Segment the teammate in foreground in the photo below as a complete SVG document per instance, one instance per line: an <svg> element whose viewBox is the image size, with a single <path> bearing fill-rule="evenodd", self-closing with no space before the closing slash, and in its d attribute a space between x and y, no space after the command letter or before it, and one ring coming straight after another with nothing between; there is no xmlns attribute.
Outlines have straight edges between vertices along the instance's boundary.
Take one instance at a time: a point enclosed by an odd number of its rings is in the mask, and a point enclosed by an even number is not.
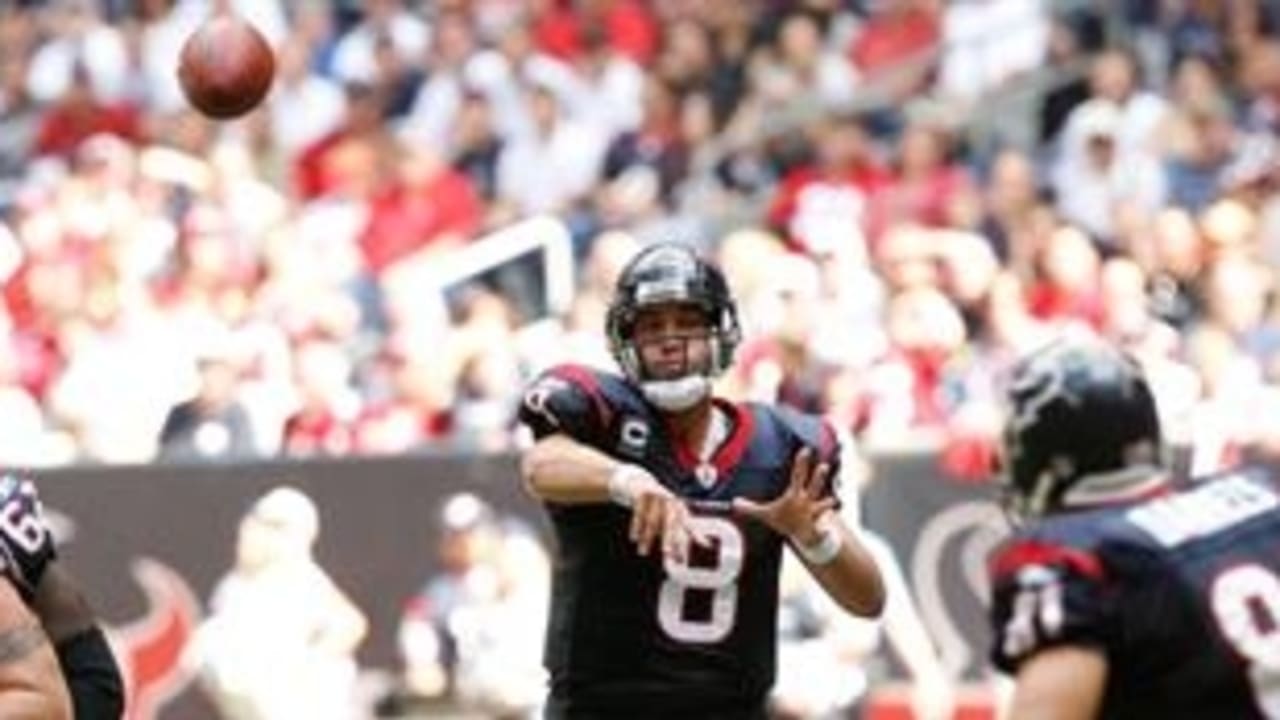
<svg viewBox="0 0 1280 720"><path fill-rule="evenodd" d="M879 614L885 598L875 563L834 511L840 449L833 430L819 419L779 408L732 404L712 396L711 380L729 366L740 335L736 309L723 275L683 246L657 245L641 253L623 270L606 319L609 342L625 378L571 365L551 369L527 390L519 416L538 440L522 459L522 477L528 490L545 503L558 540L545 656L551 680L547 717L596 718L656 717L763 718L774 677L779 569L783 544L791 545L828 594L845 610L868 618Z"/></svg>
<svg viewBox="0 0 1280 720"><path fill-rule="evenodd" d="M993 558L993 661L1017 678L1010 718L1066 719L1087 718L1280 718L1280 489L1274 477L1262 472L1236 471L1178 486L1167 481L1160 467L1161 437L1153 396L1137 365L1097 339L1062 339L1024 360L1013 372L1006 437L1008 508L1025 523Z"/></svg>

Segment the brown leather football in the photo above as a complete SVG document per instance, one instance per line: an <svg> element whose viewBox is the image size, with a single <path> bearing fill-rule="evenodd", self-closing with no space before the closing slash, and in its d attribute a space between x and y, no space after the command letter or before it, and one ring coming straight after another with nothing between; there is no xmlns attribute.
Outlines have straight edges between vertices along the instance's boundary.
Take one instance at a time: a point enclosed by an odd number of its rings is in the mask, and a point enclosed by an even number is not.
<svg viewBox="0 0 1280 720"><path fill-rule="evenodd" d="M232 15L220 15L211 19L192 33L182 48L177 77L190 104L205 115L220 120L235 118L248 112L260 103L271 87L275 70L275 59L271 47L259 31L243 19Z"/></svg>

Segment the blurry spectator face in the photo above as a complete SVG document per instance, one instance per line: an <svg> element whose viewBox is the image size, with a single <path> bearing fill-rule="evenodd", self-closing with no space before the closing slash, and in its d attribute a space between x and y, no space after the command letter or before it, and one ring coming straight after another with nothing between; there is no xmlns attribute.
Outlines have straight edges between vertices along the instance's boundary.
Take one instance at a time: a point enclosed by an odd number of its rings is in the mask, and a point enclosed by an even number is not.
<svg viewBox="0 0 1280 720"><path fill-rule="evenodd" d="M1025 289L1018 277L1009 271L1001 272L993 281L987 299L987 324L996 338L1007 343L1017 340L1019 334L1032 320L1026 301Z"/></svg>
<svg viewBox="0 0 1280 720"><path fill-rule="evenodd" d="M201 404L208 408L220 408L226 406L234 397L238 382L238 375L235 365L226 358L205 358L199 363L200 382L199 399Z"/></svg>
<svg viewBox="0 0 1280 720"><path fill-rule="evenodd" d="M1213 204L1203 212L1200 218L1201 235L1210 245L1211 249L1218 253L1232 252L1248 248L1256 238L1258 227L1258 219L1249 208L1241 203L1229 200L1222 200Z"/></svg>
<svg viewBox="0 0 1280 720"><path fill-rule="evenodd" d="M1111 100L1118 103L1123 103L1133 91L1135 83L1135 69L1129 57L1123 53L1113 51L1102 54L1095 60L1090 79L1091 90L1094 96Z"/></svg>
<svg viewBox="0 0 1280 720"><path fill-rule="evenodd" d="M863 160L868 151L866 133L858 122L851 120L832 122L822 130L818 143L818 153L821 164L830 170L844 170L856 165Z"/></svg>
<svg viewBox="0 0 1280 720"><path fill-rule="evenodd" d="M313 341L305 344L296 351L294 369L295 379L305 404L314 407L327 407L347 385L351 370L349 362L339 346L332 343L320 341Z"/></svg>
<svg viewBox="0 0 1280 720"><path fill-rule="evenodd" d="M1206 299L1210 319L1233 335L1240 335L1257 327L1265 315L1268 286L1265 272L1252 261L1241 257L1227 257L1216 262L1210 270L1207 280Z"/></svg>
<svg viewBox="0 0 1280 720"><path fill-rule="evenodd" d="M587 289L601 296L610 294L623 268L639 252L640 246L633 236L622 232L609 232L598 236L592 244L585 274Z"/></svg>
<svg viewBox="0 0 1280 720"><path fill-rule="evenodd" d="M652 75L647 78L642 97L642 103L644 118L644 123L650 130L664 130L670 128L675 116L676 108L676 99L671 89L662 79Z"/></svg>
<svg viewBox="0 0 1280 720"><path fill-rule="evenodd" d="M1149 319L1145 275L1138 264L1128 258L1116 258L1106 262L1102 270L1101 280L1102 304L1105 314L1106 330L1111 337L1120 341L1137 340Z"/></svg>
<svg viewBox="0 0 1280 720"><path fill-rule="evenodd" d="M424 142L406 142L401 144L399 156L399 176L402 183L409 187L421 187L436 179L447 167L444 161L435 148Z"/></svg>
<svg viewBox="0 0 1280 720"><path fill-rule="evenodd" d="M309 72L309 49L303 41L295 37L290 37L287 41L281 44L276 53L277 71L281 82L285 85L293 85L305 79Z"/></svg>
<svg viewBox="0 0 1280 720"><path fill-rule="evenodd" d="M1214 101L1219 98L1221 90L1218 79L1212 67L1203 59L1197 56L1189 56L1178 63L1173 80L1172 96L1181 104L1191 105Z"/></svg>
<svg viewBox="0 0 1280 720"><path fill-rule="evenodd" d="M377 27L385 28L389 25L391 20L401 8L401 0L364 0L365 19Z"/></svg>
<svg viewBox="0 0 1280 720"><path fill-rule="evenodd" d="M1194 220L1184 209L1169 209L1162 212L1157 216L1155 226L1155 259L1158 267L1179 277L1189 277L1196 272L1201 263L1202 247Z"/></svg>
<svg viewBox="0 0 1280 720"><path fill-rule="evenodd" d="M668 28L665 38L666 46L659 64L668 78L677 81L700 75L710 68L713 56L710 38L705 28L696 22L686 20L676 23Z"/></svg>
<svg viewBox="0 0 1280 720"><path fill-rule="evenodd" d="M951 298L966 306L972 305L988 294L992 283L999 270L999 261L991 247L982 237L972 234L955 232L939 238L942 265L940 269L943 277L945 290Z"/></svg>
<svg viewBox="0 0 1280 720"><path fill-rule="evenodd" d="M1116 157L1116 143L1114 135L1110 133L1096 133L1087 140L1087 151L1090 163L1094 167L1100 170L1105 170L1111 167Z"/></svg>
<svg viewBox="0 0 1280 720"><path fill-rule="evenodd" d="M784 62L793 68L806 69L814 65L820 52L822 39L820 30L817 24L810 16L796 13L785 20L779 34L779 50Z"/></svg>
<svg viewBox="0 0 1280 720"><path fill-rule="evenodd" d="M906 132L901 141L901 164L905 174L914 175L926 172L940 166L945 159L946 151L945 140L941 133L931 128L922 126L911 126Z"/></svg>
<svg viewBox="0 0 1280 720"><path fill-rule="evenodd" d="M529 90L528 96L529 108L535 126L543 133L549 133L555 126L559 117L559 103L553 90L540 85L536 85Z"/></svg>
<svg viewBox="0 0 1280 720"><path fill-rule="evenodd" d="M110 327L120 317L121 305L120 289L117 279L100 275L91 281L85 296L84 314L87 319L96 325L103 328Z"/></svg>
<svg viewBox="0 0 1280 720"><path fill-rule="evenodd" d="M993 166L990 188L990 201L993 209L997 212L1008 212L1020 208L1030 207L1036 200L1036 184L1034 167L1024 154L1014 151L1005 151L998 156Z"/></svg>
<svg viewBox="0 0 1280 720"><path fill-rule="evenodd" d="M659 380L671 380L702 372L710 367L710 349L707 319L700 307L687 304L668 303L647 308L640 311L634 323L633 339L640 355L640 362L649 378Z"/></svg>
<svg viewBox="0 0 1280 720"><path fill-rule="evenodd" d="M375 76L379 84L388 84L396 82L403 71L404 64L401 58L400 54L390 33L383 32L378 34L375 39L373 49L374 64L376 68Z"/></svg>
<svg viewBox="0 0 1280 720"><path fill-rule="evenodd" d="M681 115L680 122L682 140L689 146L696 147L712 138L716 130L713 105L709 96L704 93L692 93L685 96L682 102L680 110Z"/></svg>
<svg viewBox="0 0 1280 720"><path fill-rule="evenodd" d="M382 123L383 100L379 92L372 87L366 85L352 84L346 90L347 105L346 114L346 125L353 132L360 133L373 131L380 127Z"/></svg>
<svg viewBox="0 0 1280 720"><path fill-rule="evenodd" d="M1213 106L1194 112L1191 125L1195 128L1197 142L1191 154L1192 161L1208 164L1222 161L1230 156L1236 135L1236 129L1227 107L1220 102Z"/></svg>
<svg viewBox="0 0 1280 720"><path fill-rule="evenodd" d="M520 61L530 55L534 46L529 24L517 22L510 25L503 34L499 43L499 51L514 65L518 65Z"/></svg>
<svg viewBox="0 0 1280 720"><path fill-rule="evenodd" d="M431 45L439 65L448 68L460 68L472 53L475 46L473 30L466 16L460 13L447 13L437 19L435 39Z"/></svg>
<svg viewBox="0 0 1280 720"><path fill-rule="evenodd" d="M1043 256L1042 269L1048 282L1058 287L1070 290L1085 290L1093 286L1097 281L1101 257L1088 237L1078 230L1069 227L1060 229L1051 236Z"/></svg>
<svg viewBox="0 0 1280 720"><path fill-rule="evenodd" d="M74 109L83 109L88 108L96 104L96 99L88 69L81 64L77 63L72 72L71 81L62 102L68 107Z"/></svg>
<svg viewBox="0 0 1280 720"><path fill-rule="evenodd" d="M966 334L963 320L955 306L941 293L931 288L919 288L900 293L891 300L888 308L887 331L894 345L903 349L938 350L949 351L963 345Z"/></svg>
<svg viewBox="0 0 1280 720"><path fill-rule="evenodd" d="M1266 95L1280 92L1280 43L1273 41L1255 43L1246 55L1241 81L1252 95Z"/></svg>
<svg viewBox="0 0 1280 720"><path fill-rule="evenodd" d="M890 230L881 242L880 263L882 272L889 286L894 289L902 289L933 285L937 282L937 267L931 247L931 239L927 230L913 226L904 226Z"/></svg>
<svg viewBox="0 0 1280 720"><path fill-rule="evenodd" d="M457 115L455 128L457 139L464 148L482 143L495 137L492 109L486 96L479 93L466 95Z"/></svg>
<svg viewBox="0 0 1280 720"><path fill-rule="evenodd" d="M18 99L24 97L26 93L26 68L16 55L0 53L0 113L12 109Z"/></svg>

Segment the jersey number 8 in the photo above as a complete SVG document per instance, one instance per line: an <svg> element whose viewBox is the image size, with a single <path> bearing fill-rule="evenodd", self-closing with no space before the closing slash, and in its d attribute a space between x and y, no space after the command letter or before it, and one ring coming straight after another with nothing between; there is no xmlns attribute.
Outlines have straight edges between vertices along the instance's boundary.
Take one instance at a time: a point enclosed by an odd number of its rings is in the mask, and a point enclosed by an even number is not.
<svg viewBox="0 0 1280 720"><path fill-rule="evenodd" d="M1255 700L1265 717L1280 717L1280 577L1256 563L1233 567L1219 575L1213 582L1210 597L1211 606L1221 632L1237 653L1249 663L1249 679L1254 689Z"/></svg>
<svg viewBox="0 0 1280 720"><path fill-rule="evenodd" d="M729 635L736 621L738 593L737 582L743 568L744 542L741 532L732 521L718 517L700 516L691 518L691 527L714 541L716 550L714 564L706 567L693 567L686 562L666 558L664 565L667 576L659 589L658 610L659 625L668 636L682 642L703 644L719 642ZM685 616L690 595L695 592L711 593L710 612L705 618L691 619Z"/></svg>

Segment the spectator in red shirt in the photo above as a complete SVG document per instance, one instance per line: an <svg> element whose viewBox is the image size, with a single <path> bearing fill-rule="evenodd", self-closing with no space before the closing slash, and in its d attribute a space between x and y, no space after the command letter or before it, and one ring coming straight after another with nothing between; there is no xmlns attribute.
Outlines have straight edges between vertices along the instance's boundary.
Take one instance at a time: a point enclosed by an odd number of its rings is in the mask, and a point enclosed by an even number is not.
<svg viewBox="0 0 1280 720"><path fill-rule="evenodd" d="M584 30L588 25L597 24L603 27L611 48L642 65L646 65L653 60L660 40L658 23L646 4L637 0L586 0L579 9L569 0L538 0L531 9L531 16L537 18L534 28L536 44L540 50L556 58L567 61L576 60L584 50Z"/></svg>
<svg viewBox="0 0 1280 720"><path fill-rule="evenodd" d="M849 58L868 82L878 87L884 87L893 98L907 98L923 88L935 63L940 37L936 2L932 0L883 0L869 16L849 47Z"/></svg>
<svg viewBox="0 0 1280 720"><path fill-rule="evenodd" d="M351 175L352 167L342 161L344 153L350 158L350 151L366 150L365 154L375 154L385 131L382 119L384 98L371 85L350 82L345 88L346 98L345 118L339 126L301 152L293 169L293 181L296 193L302 201L310 201L342 189L348 189L361 184Z"/></svg>
<svg viewBox="0 0 1280 720"><path fill-rule="evenodd" d="M860 119L848 116L828 119L817 132L815 163L796 168L784 178L771 204L768 215L769 223L781 233L793 250L817 254L828 252L837 247L859 244L859 254L866 256L865 235L869 201L887 182L887 173L874 159L869 139Z"/></svg>
<svg viewBox="0 0 1280 720"><path fill-rule="evenodd" d="M950 161L950 138L942 128L922 123L909 125L900 140L898 156L892 178L878 195L871 223L871 237L879 237L884 229L900 223L917 224L932 227L970 226L976 223L978 211L977 200L972 197L972 185L969 177L963 169Z"/></svg>
<svg viewBox="0 0 1280 720"><path fill-rule="evenodd" d="M286 421L283 430L282 453L293 456L332 455L346 455L354 449L353 423L361 411L360 397L350 385L351 366L339 345L325 340L309 340L297 347L294 362L294 373L299 395L299 407Z"/></svg>
<svg viewBox="0 0 1280 720"><path fill-rule="evenodd" d="M371 274L379 275L390 266L414 258L419 258L458 247L471 239L480 226L483 209L475 189L467 176L449 166L436 150L423 143L405 143L400 145L398 174L396 180L373 199L368 225L358 241Z"/></svg>
<svg viewBox="0 0 1280 720"><path fill-rule="evenodd" d="M101 133L116 135L131 141L137 141L141 135L140 121L135 108L124 104L110 104L99 101L96 97L88 71L82 64L77 63L73 70L71 83L63 97L47 111L42 120L36 137L34 151L37 156L51 155L70 156L85 139Z"/></svg>
<svg viewBox="0 0 1280 720"><path fill-rule="evenodd" d="M1038 278L1028 290L1028 307L1035 318L1050 322L1082 321L1097 329L1103 322L1103 312L1099 285L1101 260L1098 250L1085 234L1076 228L1068 226L1059 229L1050 236L1040 255L1038 266Z"/></svg>

